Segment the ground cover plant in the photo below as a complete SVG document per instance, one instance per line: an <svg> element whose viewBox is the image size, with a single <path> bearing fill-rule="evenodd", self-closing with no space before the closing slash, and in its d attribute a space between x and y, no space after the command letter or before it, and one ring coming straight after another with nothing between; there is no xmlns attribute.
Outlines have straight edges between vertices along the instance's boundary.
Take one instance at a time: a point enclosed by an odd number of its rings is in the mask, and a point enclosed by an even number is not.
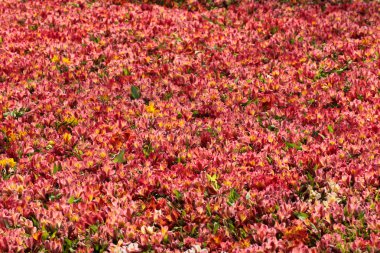
<svg viewBox="0 0 380 253"><path fill-rule="evenodd" d="M323 252L378 252L380 248L380 141L379 137L380 87L380 4L375 1L167 1L75 0L71 1L1 0L0 8L0 252Z"/></svg>

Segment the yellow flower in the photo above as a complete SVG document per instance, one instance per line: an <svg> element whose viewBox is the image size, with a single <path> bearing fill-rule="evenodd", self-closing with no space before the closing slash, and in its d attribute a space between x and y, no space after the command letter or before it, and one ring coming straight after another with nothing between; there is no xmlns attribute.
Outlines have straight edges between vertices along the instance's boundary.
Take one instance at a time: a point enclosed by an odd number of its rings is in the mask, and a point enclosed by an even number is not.
<svg viewBox="0 0 380 253"><path fill-rule="evenodd" d="M65 57L63 57L62 62L68 65L71 63L70 59Z"/></svg>
<svg viewBox="0 0 380 253"><path fill-rule="evenodd" d="M184 127L185 123L185 121L181 119L179 122L179 125L182 129Z"/></svg>
<svg viewBox="0 0 380 253"><path fill-rule="evenodd" d="M268 135L268 140L271 144L274 140L274 136L272 135Z"/></svg>
<svg viewBox="0 0 380 253"><path fill-rule="evenodd" d="M103 159L107 157L107 153L103 151L100 153L100 157Z"/></svg>
<svg viewBox="0 0 380 253"><path fill-rule="evenodd" d="M154 108L154 104L153 102L149 102L149 104L150 105L146 106L146 110L148 113L155 114L157 111L155 107Z"/></svg>
<svg viewBox="0 0 380 253"><path fill-rule="evenodd" d="M15 167L17 163L15 162L13 158L7 158L0 160L0 167L4 167L8 166L11 167Z"/></svg>
<svg viewBox="0 0 380 253"><path fill-rule="evenodd" d="M63 139L65 143L69 143L72 138L72 135L68 133L64 133L63 138Z"/></svg>
<svg viewBox="0 0 380 253"><path fill-rule="evenodd" d="M59 56L58 55L54 55L52 59L52 62L57 63L55 62L59 62Z"/></svg>
<svg viewBox="0 0 380 253"><path fill-rule="evenodd" d="M66 117L64 118L64 122L68 125L73 126L77 126L78 124L78 120L75 116L71 115L72 116Z"/></svg>
<svg viewBox="0 0 380 253"><path fill-rule="evenodd" d="M72 214L74 215L70 215L69 219L73 222L75 222L79 221L79 216L76 214Z"/></svg>

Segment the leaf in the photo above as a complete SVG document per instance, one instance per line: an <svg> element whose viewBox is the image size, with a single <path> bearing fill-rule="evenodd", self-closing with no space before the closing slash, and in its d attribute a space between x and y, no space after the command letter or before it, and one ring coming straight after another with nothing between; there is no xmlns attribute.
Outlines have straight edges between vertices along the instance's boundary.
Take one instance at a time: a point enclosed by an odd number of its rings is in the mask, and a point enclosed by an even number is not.
<svg viewBox="0 0 380 253"><path fill-rule="evenodd" d="M74 203L75 197L71 196L68 200L67 202L70 204Z"/></svg>
<svg viewBox="0 0 380 253"><path fill-rule="evenodd" d="M145 141L145 144L144 142L142 149L144 150L142 150L145 157L148 158L150 154L154 152L153 146L152 145L150 141Z"/></svg>
<svg viewBox="0 0 380 253"><path fill-rule="evenodd" d="M303 145L294 143L286 142L285 143L286 147L289 148L294 148L298 150L302 150L302 146Z"/></svg>
<svg viewBox="0 0 380 253"><path fill-rule="evenodd" d="M43 241L48 239L49 237L49 233L45 230L43 230L42 235L42 237L41 237Z"/></svg>
<svg viewBox="0 0 380 253"><path fill-rule="evenodd" d="M72 196L68 199L67 203L70 204L78 203L82 201L82 198L76 198L73 196Z"/></svg>
<svg viewBox="0 0 380 253"><path fill-rule="evenodd" d="M90 39L89 37L90 41L96 42L94 43L99 43L100 42L100 38L93 35L90 35Z"/></svg>
<svg viewBox="0 0 380 253"><path fill-rule="evenodd" d="M211 207L209 203L207 203L206 208L206 212L208 216L211 216L212 214Z"/></svg>
<svg viewBox="0 0 380 253"><path fill-rule="evenodd" d="M275 27L271 27L270 30L271 35L273 35L278 32L279 29L278 26L273 26Z"/></svg>
<svg viewBox="0 0 380 253"><path fill-rule="evenodd" d="M173 93L171 92L167 92L166 94L165 92L163 99L166 101L170 100L173 96Z"/></svg>
<svg viewBox="0 0 380 253"><path fill-rule="evenodd" d="M123 75L126 76L130 76L131 74L130 70L127 68L123 68Z"/></svg>
<svg viewBox="0 0 380 253"><path fill-rule="evenodd" d="M21 117L26 113L30 111L30 109L28 108L21 108L19 109L14 109L14 110L3 113L3 116L6 117L10 116L11 117L16 118L16 119Z"/></svg>
<svg viewBox="0 0 380 253"><path fill-rule="evenodd" d="M183 196L183 195L180 191L176 190L174 190L174 193L177 200L181 200Z"/></svg>
<svg viewBox="0 0 380 253"><path fill-rule="evenodd" d="M213 186L217 191L220 187L218 183L218 179L217 181L218 175L216 174L213 175L207 174L207 177L212 186Z"/></svg>
<svg viewBox="0 0 380 253"><path fill-rule="evenodd" d="M139 87L132 85L131 88L131 95L130 95L132 99L139 99L141 97L141 93Z"/></svg>
<svg viewBox="0 0 380 253"><path fill-rule="evenodd" d="M272 157L268 155L267 156L266 158L269 164L273 164L273 160L274 161Z"/></svg>
<svg viewBox="0 0 380 253"><path fill-rule="evenodd" d="M232 188L229 194L227 204L228 202L228 205L232 206L238 199L240 196L236 190L235 188Z"/></svg>
<svg viewBox="0 0 380 253"><path fill-rule="evenodd" d="M334 130L332 126L330 125L327 126L329 132L332 134L334 133Z"/></svg>
<svg viewBox="0 0 380 253"><path fill-rule="evenodd" d="M28 30L35 31L38 29L38 25L37 25L33 24L35 25L30 25L28 28L30 29Z"/></svg>
<svg viewBox="0 0 380 253"><path fill-rule="evenodd" d="M55 195L53 194L49 195L48 199L50 200L48 201L53 201L58 200L63 196L61 195L63 194L59 193Z"/></svg>
<svg viewBox="0 0 380 253"><path fill-rule="evenodd" d="M303 220L307 219L309 216L307 213L299 212L295 212L294 214L298 219Z"/></svg>
<svg viewBox="0 0 380 253"><path fill-rule="evenodd" d="M210 182L216 182L217 176L216 174L213 175L207 174L207 177Z"/></svg>
<svg viewBox="0 0 380 253"><path fill-rule="evenodd" d="M95 224L89 226L90 230L93 234L97 233L99 229L99 226Z"/></svg>
<svg viewBox="0 0 380 253"><path fill-rule="evenodd" d="M53 170L53 174L55 174L59 171L62 171L62 167L61 163L56 163L58 164L54 164Z"/></svg>
<svg viewBox="0 0 380 253"><path fill-rule="evenodd" d="M245 107L249 105L255 101L251 99L248 100L240 105L243 107Z"/></svg>
<svg viewBox="0 0 380 253"><path fill-rule="evenodd" d="M27 219L30 219L31 220L34 227L39 228L40 224L40 223L37 219L35 215L34 214L32 215Z"/></svg>
<svg viewBox="0 0 380 253"><path fill-rule="evenodd" d="M358 217L357 218L362 221L366 220L365 219L365 213L366 212L362 211L358 214Z"/></svg>
<svg viewBox="0 0 380 253"><path fill-rule="evenodd" d="M217 222L214 222L213 227L213 234L216 234L220 226L221 225Z"/></svg>
<svg viewBox="0 0 380 253"><path fill-rule="evenodd" d="M114 157L113 162L118 163L124 163L128 160L124 159L125 149L123 149Z"/></svg>
<svg viewBox="0 0 380 253"><path fill-rule="evenodd" d="M200 114L198 110L193 110L192 113L192 117L199 117Z"/></svg>

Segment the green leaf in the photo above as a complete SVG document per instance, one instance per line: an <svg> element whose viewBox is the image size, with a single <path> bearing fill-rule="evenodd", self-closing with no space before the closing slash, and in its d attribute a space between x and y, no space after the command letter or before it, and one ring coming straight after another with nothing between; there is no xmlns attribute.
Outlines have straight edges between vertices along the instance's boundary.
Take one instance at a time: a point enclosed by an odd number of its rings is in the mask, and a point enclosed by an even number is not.
<svg viewBox="0 0 380 253"><path fill-rule="evenodd" d="M89 226L91 232L94 234L98 232L99 226L95 224Z"/></svg>
<svg viewBox="0 0 380 253"><path fill-rule="evenodd" d="M176 190L174 190L174 193L177 200L181 200L183 196L183 195L180 191Z"/></svg>
<svg viewBox="0 0 380 253"><path fill-rule="evenodd" d="M123 149L114 157L113 162L118 163L124 163L128 160L124 159L125 149Z"/></svg>
<svg viewBox="0 0 380 253"><path fill-rule="evenodd" d="M218 179L217 181L218 175L216 174L213 175L207 174L207 177L212 186L213 186L217 191L220 187L218 183Z"/></svg>
<svg viewBox="0 0 380 253"><path fill-rule="evenodd" d="M309 216L308 214L301 212L295 212L294 214L298 219L303 220L307 219Z"/></svg>
<svg viewBox="0 0 380 253"><path fill-rule="evenodd" d="M302 150L302 146L303 145L294 143L286 142L285 143L286 147L289 148L294 148L298 150Z"/></svg>
<svg viewBox="0 0 380 253"><path fill-rule="evenodd" d="M30 109L28 108L21 108L19 109L14 109L14 110L3 113L3 116L6 117L10 116L11 117L16 118L16 119L21 117L26 113L30 111Z"/></svg>
<svg viewBox="0 0 380 253"><path fill-rule="evenodd" d="M273 132L277 132L276 133L279 131L278 128L273 125L271 125L267 127L268 129L269 130Z"/></svg>
<svg viewBox="0 0 380 253"><path fill-rule="evenodd" d="M207 203L206 208L206 212L209 217L210 215L211 217L212 213L211 207L209 203Z"/></svg>
<svg viewBox="0 0 380 253"><path fill-rule="evenodd" d="M62 167L61 163L56 163L58 164L54 164L53 170L53 174L55 174L59 171L62 171Z"/></svg>
<svg viewBox="0 0 380 253"><path fill-rule="evenodd" d="M30 25L29 28L29 30L34 31L36 31L38 29L38 25Z"/></svg>
<svg viewBox="0 0 380 253"><path fill-rule="evenodd" d="M76 198L73 196L72 196L68 199L67 203L70 204L78 203L82 201L82 198Z"/></svg>
<svg viewBox="0 0 380 253"><path fill-rule="evenodd" d="M143 146L143 154L144 154L146 158L148 158L150 154L154 152L154 150L152 144L151 145L150 141L148 141L144 143Z"/></svg>
<svg viewBox="0 0 380 253"><path fill-rule="evenodd" d="M344 216L346 217L350 216L350 214L346 205L343 210L344 212Z"/></svg>
<svg viewBox="0 0 380 253"><path fill-rule="evenodd" d="M76 238L75 240L71 240L67 238L64 238L63 245L63 252L66 253L76 252L77 245L79 241L80 240Z"/></svg>
<svg viewBox="0 0 380 253"><path fill-rule="evenodd" d="M193 110L192 113L192 117L195 117L193 118L198 117L200 116L200 114L198 110Z"/></svg>
<svg viewBox="0 0 380 253"><path fill-rule="evenodd" d="M36 215L32 215L32 217L31 215L29 219L32 221L34 227L39 228L40 224L36 217L34 216Z"/></svg>
<svg viewBox="0 0 380 253"><path fill-rule="evenodd" d="M73 204L75 199L75 197L71 196L68 200L67 202L70 204Z"/></svg>
<svg viewBox="0 0 380 253"><path fill-rule="evenodd" d="M327 126L329 132L332 134L334 133L334 130L332 126L330 125Z"/></svg>
<svg viewBox="0 0 380 253"><path fill-rule="evenodd" d="M220 226L221 225L217 222L214 222L213 227L213 234L216 234Z"/></svg>
<svg viewBox="0 0 380 253"><path fill-rule="evenodd" d="M232 206L238 199L240 196L236 190L235 188L232 188L229 194L227 204L228 202L228 205Z"/></svg>
<svg viewBox="0 0 380 253"><path fill-rule="evenodd" d="M173 92L167 92L166 94L165 92L163 99L166 101L170 100L173 96Z"/></svg>
<svg viewBox="0 0 380 253"><path fill-rule="evenodd" d="M358 214L358 219L362 221L365 219L365 213L366 212L362 211Z"/></svg>
<svg viewBox="0 0 380 253"><path fill-rule="evenodd" d="M241 104L242 107L245 107L249 105L255 101L251 99L249 99L249 100Z"/></svg>
<svg viewBox="0 0 380 253"><path fill-rule="evenodd" d="M43 241L48 239L49 237L49 233L45 230L43 230L42 235L42 239Z"/></svg>
<svg viewBox="0 0 380 253"><path fill-rule="evenodd" d="M50 200L48 201L53 201L58 200L63 196L61 195L63 194L59 193L55 195L54 194L50 194L48 198Z"/></svg>
<svg viewBox="0 0 380 253"><path fill-rule="evenodd" d="M214 182L218 181L216 180L217 178L217 174L212 175L208 174L207 173L207 177L210 182Z"/></svg>
<svg viewBox="0 0 380 253"><path fill-rule="evenodd" d="M131 74L130 70L127 68L123 68L123 75L126 76L130 76Z"/></svg>
<svg viewBox="0 0 380 253"><path fill-rule="evenodd" d="M93 35L90 35L90 39L89 37L90 41L96 42L94 43L99 43L100 42L100 38Z"/></svg>
<svg viewBox="0 0 380 253"><path fill-rule="evenodd" d="M272 157L268 155L267 156L266 158L269 164L273 164L273 160L274 161Z"/></svg>
<svg viewBox="0 0 380 253"><path fill-rule="evenodd" d="M278 32L278 28L279 29L276 25L275 27L271 27L270 30L271 35L273 35Z"/></svg>
<svg viewBox="0 0 380 253"><path fill-rule="evenodd" d="M132 85L131 88L131 98L134 99L139 99L141 97L141 93L139 87Z"/></svg>

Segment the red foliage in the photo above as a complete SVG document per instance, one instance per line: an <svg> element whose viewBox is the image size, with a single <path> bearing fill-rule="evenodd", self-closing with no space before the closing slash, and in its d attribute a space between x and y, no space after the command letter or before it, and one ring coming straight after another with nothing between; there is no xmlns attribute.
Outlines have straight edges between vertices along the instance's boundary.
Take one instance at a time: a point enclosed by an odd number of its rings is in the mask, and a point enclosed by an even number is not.
<svg viewBox="0 0 380 253"><path fill-rule="evenodd" d="M379 127L380 89L379 55L380 49L380 5L375 1L352 1L341 4L336 1L196 1L86 1L28 1L4 0L0 3L0 161L0 252L101 252L107 250L111 252L265 252L376 251L380 249L380 179L379 175L380 153Z"/></svg>

